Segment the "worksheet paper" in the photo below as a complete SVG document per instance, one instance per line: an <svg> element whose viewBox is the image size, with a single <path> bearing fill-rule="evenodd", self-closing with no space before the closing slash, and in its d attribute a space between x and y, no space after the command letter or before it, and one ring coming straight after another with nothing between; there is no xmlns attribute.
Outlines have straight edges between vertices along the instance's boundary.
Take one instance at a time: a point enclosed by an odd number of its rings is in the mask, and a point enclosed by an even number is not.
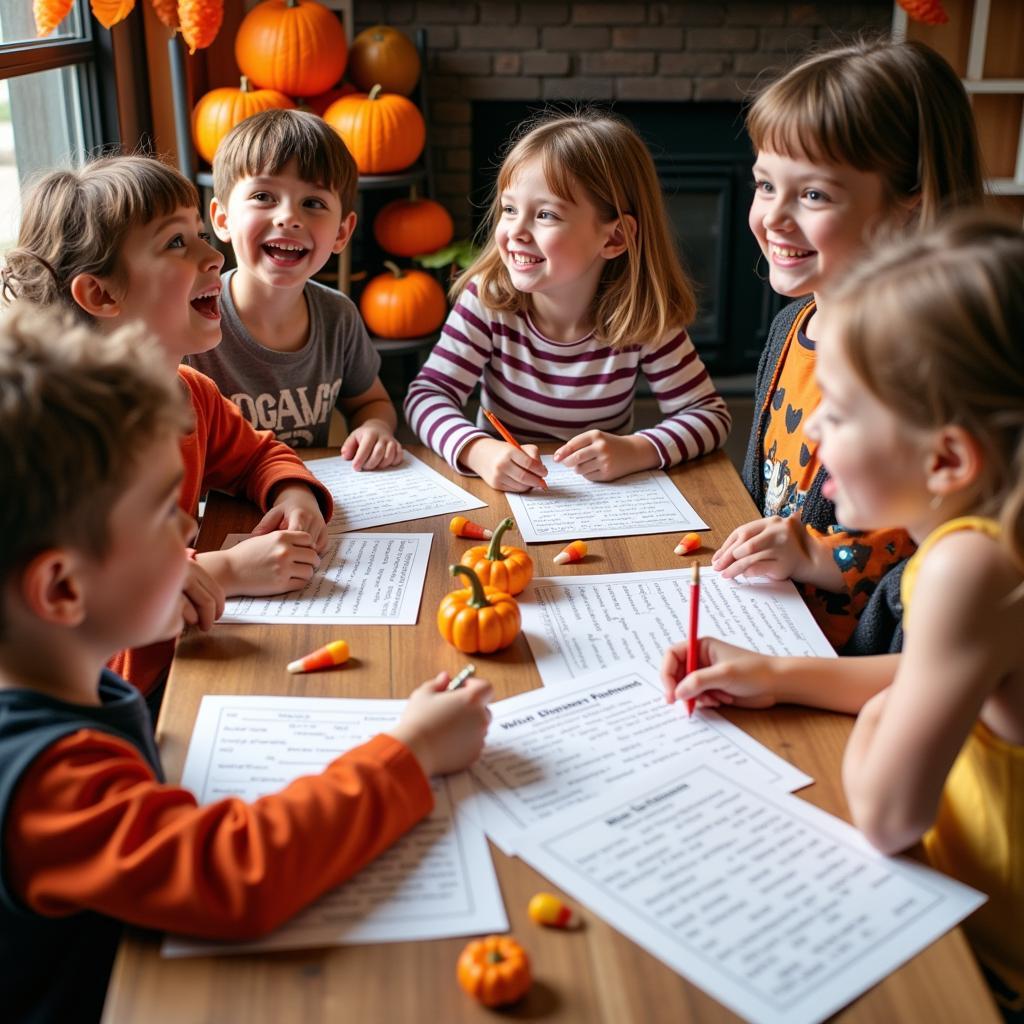
<svg viewBox="0 0 1024 1024"><path fill-rule="evenodd" d="M681 704L667 705L656 671L646 665L595 673L563 687L535 690L490 704L493 717L483 755L470 770L480 796L471 805L488 835L511 855L525 832L601 799L609 789L673 764L685 764L699 753L711 764L723 764L748 775L753 783L791 792L814 781L713 711L699 711L688 718Z"/></svg>
<svg viewBox="0 0 1024 1024"><path fill-rule="evenodd" d="M644 471L610 482L591 481L545 455L542 460L548 469L547 490L538 489L522 494L508 493L506 497L522 538L529 543L602 537L633 536L709 529L707 525L689 504L669 477L661 471Z"/></svg>
<svg viewBox="0 0 1024 1024"><path fill-rule="evenodd" d="M319 568L301 590L278 595L249 597L244 596L228 598L220 622L289 624L414 625L417 620L433 534L396 533L350 534L330 537ZM246 539L247 535L230 534L221 547L226 548Z"/></svg>
<svg viewBox="0 0 1024 1024"><path fill-rule="evenodd" d="M824 1020L945 933L984 902L984 895L906 859L882 857L856 830L796 797L731 776L727 769L695 758L690 767L636 777L630 787L609 792L606 800L523 836L516 850L519 856L632 940L744 1018L758 1024L810 1024Z"/></svg>
<svg viewBox="0 0 1024 1024"><path fill-rule="evenodd" d="M221 943L168 936L162 954L173 957L427 939L507 931L508 923L484 834L469 814L457 813L448 778L431 779L436 807L429 816L346 883L327 894L265 938L248 943ZM298 777L319 773L341 753L396 725L405 701L241 696L207 696L203 697L183 771L182 785L193 791L202 805L235 795L250 802L281 789Z"/></svg>
<svg viewBox="0 0 1024 1024"><path fill-rule="evenodd" d="M455 484L406 451L401 464L384 469L358 472L352 468L352 463L338 456L306 462L306 466L331 492L336 508L328 526L329 533L340 533L484 507L486 503Z"/></svg>
<svg viewBox="0 0 1024 1024"><path fill-rule="evenodd" d="M522 627L545 685L560 684L587 673L615 665L660 664L666 647L687 638L689 626L690 572L687 568L629 573L535 578L520 596ZM801 656L835 657L835 653L791 582L760 579L726 580L710 569L702 569L700 577L700 636L711 636L766 654Z"/></svg>

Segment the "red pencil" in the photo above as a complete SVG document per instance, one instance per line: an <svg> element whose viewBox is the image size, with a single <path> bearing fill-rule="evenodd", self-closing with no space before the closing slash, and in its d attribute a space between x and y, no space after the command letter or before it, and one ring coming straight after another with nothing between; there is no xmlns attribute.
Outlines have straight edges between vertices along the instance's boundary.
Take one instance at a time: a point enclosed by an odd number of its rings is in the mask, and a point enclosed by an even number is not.
<svg viewBox="0 0 1024 1024"><path fill-rule="evenodd" d="M484 409L483 412L485 416L504 440L518 450L523 451L522 447L493 413L488 410ZM547 485L545 480L541 478L540 485L543 489L547 490Z"/></svg>
<svg viewBox="0 0 1024 1024"><path fill-rule="evenodd" d="M686 676L690 675L699 668L699 641L698 632L700 583L699 562L693 561L690 591L690 605L689 630L687 646ZM685 701L687 714L692 715L695 705L695 699L689 698Z"/></svg>

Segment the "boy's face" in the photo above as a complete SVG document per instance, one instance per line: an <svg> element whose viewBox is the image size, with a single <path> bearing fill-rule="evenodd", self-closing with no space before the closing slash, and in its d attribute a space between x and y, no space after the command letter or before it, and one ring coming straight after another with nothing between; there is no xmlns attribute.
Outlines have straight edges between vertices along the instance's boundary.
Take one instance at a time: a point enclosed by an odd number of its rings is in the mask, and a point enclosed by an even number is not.
<svg viewBox="0 0 1024 1024"><path fill-rule="evenodd" d="M140 646L177 635L182 627L183 591L188 561L186 546L195 529L195 522L177 505L184 473L179 437L169 432L145 447L138 454L130 480L111 509L108 524L108 547L103 557L83 560L82 580L86 613L83 628L98 652L107 657L124 648Z"/></svg>
<svg viewBox="0 0 1024 1024"><path fill-rule="evenodd" d="M343 212L339 196L334 192L304 180L298 174L297 161L293 159L277 174L248 177L237 181L225 203L215 197L211 206L211 219L218 237L233 246L240 272L247 273L270 287L301 289L307 280L322 268L332 254L340 253L348 242L355 224L355 214Z"/></svg>
<svg viewBox="0 0 1024 1024"><path fill-rule="evenodd" d="M140 320L157 337L173 365L177 365L184 356L207 351L219 343L221 335L219 302L220 284L219 275L224 258L210 243L197 210L191 207L179 207L173 214L133 228L127 233L119 258L121 280L111 288L117 292L119 321Z"/></svg>

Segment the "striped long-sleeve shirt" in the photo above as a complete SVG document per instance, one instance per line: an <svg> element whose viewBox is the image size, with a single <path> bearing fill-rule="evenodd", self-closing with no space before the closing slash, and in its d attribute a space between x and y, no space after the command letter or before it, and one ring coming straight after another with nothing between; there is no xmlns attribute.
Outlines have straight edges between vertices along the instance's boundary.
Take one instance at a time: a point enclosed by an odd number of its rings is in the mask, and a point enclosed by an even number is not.
<svg viewBox="0 0 1024 1024"><path fill-rule="evenodd" d="M475 281L471 281L459 297L427 362L409 388L404 407L407 420L420 439L458 471L467 472L458 460L462 449L475 438L489 436L482 413L474 425L461 412L477 382L481 382L481 409L490 409L520 441L567 440L590 428L623 435L632 432L634 390L641 370L648 381L664 418L654 427L636 432L654 445L664 469L722 446L728 434L731 420L726 404L715 388L687 333L682 329L658 345L617 349L596 342L592 335L571 343L556 343L542 336L527 317L512 313L490 311L480 302Z"/></svg>

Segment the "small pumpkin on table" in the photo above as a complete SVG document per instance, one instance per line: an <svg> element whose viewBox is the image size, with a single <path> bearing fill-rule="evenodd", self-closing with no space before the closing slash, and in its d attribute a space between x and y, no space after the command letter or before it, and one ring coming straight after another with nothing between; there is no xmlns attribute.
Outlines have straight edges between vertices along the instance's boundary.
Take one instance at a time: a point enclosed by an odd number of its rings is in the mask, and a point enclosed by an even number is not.
<svg viewBox="0 0 1024 1024"><path fill-rule="evenodd" d="M532 558L524 549L501 545L504 533L515 524L511 517L503 519L496 528L488 545L475 546L467 550L460 560L462 565L472 568L483 584L492 586L511 595L516 595L522 592L533 577L534 569Z"/></svg>
<svg viewBox="0 0 1024 1024"><path fill-rule="evenodd" d="M440 603L437 615L438 628L443 638L463 653L492 653L512 644L520 630L521 618L517 602L512 596L491 586L484 586L475 572L466 565L452 565L449 570L452 576L464 576L469 583L466 588L453 591L445 596Z"/></svg>
<svg viewBox="0 0 1024 1024"><path fill-rule="evenodd" d="M461 987L486 1007L500 1007L516 1002L526 994L532 985L532 973L529 958L522 946L511 937L493 935L471 941L464 949L457 962L457 978Z"/></svg>

